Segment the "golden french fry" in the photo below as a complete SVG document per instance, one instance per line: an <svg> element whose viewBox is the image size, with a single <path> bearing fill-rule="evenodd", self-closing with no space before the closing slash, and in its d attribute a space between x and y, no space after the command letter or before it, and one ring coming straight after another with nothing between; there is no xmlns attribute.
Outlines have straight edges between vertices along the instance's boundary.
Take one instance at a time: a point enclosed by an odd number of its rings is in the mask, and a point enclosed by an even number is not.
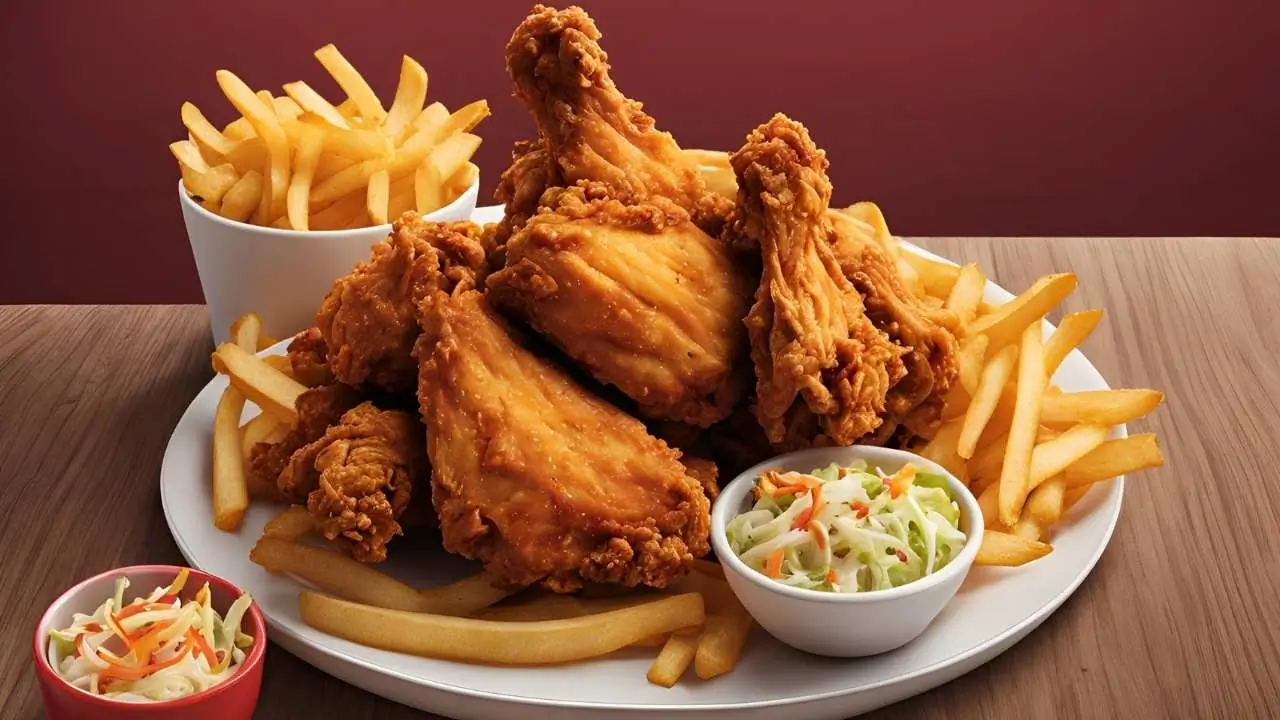
<svg viewBox="0 0 1280 720"><path fill-rule="evenodd" d="M563 619L596 614L633 606L651 600L652 594L631 594L600 598L585 598L578 596L551 594L541 594L528 601L515 604L488 607L477 612L465 613L481 619L511 622L531 622Z"/></svg>
<svg viewBox="0 0 1280 720"><path fill-rule="evenodd" d="M1003 525L1012 526L1016 523L1029 490L1029 473L1034 444L1039 425L1040 410L1046 381L1041 330L1038 324L1033 323L1023 330L1018 361L1018 382L1015 407L1001 469L999 484L999 519Z"/></svg>
<svg viewBox="0 0 1280 720"><path fill-rule="evenodd" d="M1028 476L1028 489L1033 490L1053 476L1057 475L1101 445L1107 439L1108 429L1102 425L1090 424L1081 424L1071 428L1059 436L1036 445L1033 451Z"/></svg>
<svg viewBox="0 0 1280 720"><path fill-rule="evenodd" d="M973 457L967 464L970 474L975 478L982 480L998 479L1008 441L1008 434L1006 433L990 441L980 440Z"/></svg>
<svg viewBox="0 0 1280 720"><path fill-rule="evenodd" d="M334 126L314 115L304 115L295 122L285 123L286 132L293 138L301 137L301 128L305 126L321 131L324 135L325 152L316 170L317 177L324 179L358 161L374 158L387 158L395 151L389 139L379 132L360 129L345 129Z"/></svg>
<svg viewBox="0 0 1280 720"><path fill-rule="evenodd" d="M221 155L227 155L235 145L235 141L231 140L209 122L200 110L193 104L189 102L183 102L180 111L182 121L189 133L201 143Z"/></svg>
<svg viewBox="0 0 1280 720"><path fill-rule="evenodd" d="M315 209L366 188L370 179L378 172L389 171L394 161L390 158L373 158L350 165L312 187L309 200L311 208Z"/></svg>
<svg viewBox="0 0 1280 720"><path fill-rule="evenodd" d="M395 145L400 143L410 128L412 121L422 112L427 92L428 78L426 70L416 61L405 54L402 59L399 83L392 105L382 125L382 131Z"/></svg>
<svg viewBox="0 0 1280 720"><path fill-rule="evenodd" d="M521 589L517 587L495 587L492 578L487 574L482 572L446 585L420 590L422 601L419 611L443 615L466 616L489 607Z"/></svg>
<svg viewBox="0 0 1280 720"><path fill-rule="evenodd" d="M1091 484L1083 486L1069 489L1065 492L1063 502L1063 513L1067 511L1081 500L1093 486Z"/></svg>
<svg viewBox="0 0 1280 720"><path fill-rule="evenodd" d="M694 660L698 644L698 636L692 633L676 632L668 637L661 651L651 666L647 674L647 681L657 685L669 688L675 685Z"/></svg>
<svg viewBox="0 0 1280 720"><path fill-rule="evenodd" d="M289 226L296 230L309 230L310 191L315 172L325 141L325 134L318 129L303 125L304 131L300 134L295 157L294 170L287 193L286 202L287 215Z"/></svg>
<svg viewBox="0 0 1280 720"><path fill-rule="evenodd" d="M423 129L432 128L443 128L450 118L450 114L445 106L439 102L435 102L423 109L411 124L411 133L416 134Z"/></svg>
<svg viewBox="0 0 1280 720"><path fill-rule="evenodd" d="M736 664L754 623L753 618L744 608L735 602L715 613L707 615L702 633L698 639L694 662L694 670L698 678L705 680L721 676L732 671Z"/></svg>
<svg viewBox="0 0 1280 720"><path fill-rule="evenodd" d="M388 219L390 178L388 170L384 169L371 175L366 192L366 207L370 221L374 225L386 224Z"/></svg>
<svg viewBox="0 0 1280 720"><path fill-rule="evenodd" d="M1103 312L1100 308L1066 314L1056 329L1045 343L1046 372L1051 378L1066 356L1089 336L1102 320Z"/></svg>
<svg viewBox="0 0 1280 720"><path fill-rule="evenodd" d="M371 122L377 124L384 122L387 114L376 94L356 69L338 50L332 43L316 51L315 56L355 105L362 117Z"/></svg>
<svg viewBox="0 0 1280 720"><path fill-rule="evenodd" d="M239 419L245 403L245 396L232 386L223 391L215 412L213 431L213 502L214 524L218 529L230 532L238 529L249 502L244 466L239 444Z"/></svg>
<svg viewBox="0 0 1280 720"><path fill-rule="evenodd" d="M332 230L345 227L356 217L364 217L366 213L364 193L352 193L323 209L310 215L309 223L312 230Z"/></svg>
<svg viewBox="0 0 1280 720"><path fill-rule="evenodd" d="M696 594L656 596L649 602L622 609L581 617L559 620L513 623L388 610L305 592L299 597L302 620L315 629L358 643L391 651L451 660L510 665L532 665L570 662L604 655L660 633L667 633L703 623L705 617L702 598Z"/></svg>
<svg viewBox="0 0 1280 720"><path fill-rule="evenodd" d="M459 109L450 115L443 124L440 138L444 138L457 133L468 133L473 129L484 119L490 115L490 111L487 100L477 100Z"/></svg>
<svg viewBox="0 0 1280 720"><path fill-rule="evenodd" d="M962 327L967 325L975 319L986 285L986 278L976 264L969 263L960 269L956 281L946 299L944 307L952 311L959 319Z"/></svg>
<svg viewBox="0 0 1280 720"><path fill-rule="evenodd" d="M260 316L251 312L235 320L229 328L229 334L234 342L242 348L251 353L257 351L257 345L262 323Z"/></svg>
<svg viewBox="0 0 1280 720"><path fill-rule="evenodd" d="M481 137L465 132L452 135L431 150L429 161L433 167L436 177L443 179L453 176L469 161L481 143Z"/></svg>
<svg viewBox="0 0 1280 720"><path fill-rule="evenodd" d="M272 106L265 103L235 74L226 70L218 70L216 76L220 87L227 98L244 117L249 120L258 136L262 138L268 155L268 171L264 177L263 195L255 216L264 224L285 212L286 194L290 177L290 156L288 139Z"/></svg>
<svg viewBox="0 0 1280 720"><path fill-rule="evenodd" d="M995 527L999 522L998 494L1000 485L996 482L991 482L979 493L977 497L984 521L984 526L991 527Z"/></svg>
<svg viewBox="0 0 1280 720"><path fill-rule="evenodd" d="M275 537L263 536L255 545L250 554L250 560L271 572L286 572L349 600L400 610L421 611L425 603L419 591L372 567L332 550L292 542Z"/></svg>
<svg viewBox="0 0 1280 720"><path fill-rule="evenodd" d="M478 167L472 162L467 162L451 177L447 179L445 184L448 188L447 196L450 202L454 199L461 195L477 180L479 172Z"/></svg>
<svg viewBox="0 0 1280 720"><path fill-rule="evenodd" d="M293 371L292 363L288 355L270 355L261 358L267 365L295 380L298 380Z"/></svg>
<svg viewBox="0 0 1280 720"><path fill-rule="evenodd" d="M978 318L966 328L969 334L986 334L990 339L989 351L998 350L1016 341L1025 329L1034 324L1039 332L1039 321L1075 289L1078 280L1072 272L1041 277L1030 288L989 315Z"/></svg>
<svg viewBox="0 0 1280 720"><path fill-rule="evenodd" d="M274 97L272 100L272 106L279 121L285 122L297 119L304 111L298 103L289 97Z"/></svg>
<svg viewBox="0 0 1280 720"><path fill-rule="evenodd" d="M255 138L257 135L248 119L240 117L226 125L222 131L227 138L235 142L239 143L251 138Z"/></svg>
<svg viewBox="0 0 1280 720"><path fill-rule="evenodd" d="M957 452L961 458L970 459L974 456L979 440L999 401L1003 389L1012 375L1018 359L1018 347L1011 344L997 353L981 372L980 380L965 414L957 445Z"/></svg>
<svg viewBox="0 0 1280 720"><path fill-rule="evenodd" d="M959 277L960 268L952 264L931 259L910 250L902 252L901 258L911 267L915 270L927 294L943 300L947 299Z"/></svg>
<svg viewBox="0 0 1280 720"><path fill-rule="evenodd" d="M1030 493L1025 509L1024 518L1028 517L1038 523L1041 527L1047 529L1059 521L1064 508L1064 498L1066 487L1065 476L1058 475L1045 482Z"/></svg>
<svg viewBox="0 0 1280 720"><path fill-rule="evenodd" d="M287 95L292 99L305 111L314 115L325 122L337 128L346 129L350 127L346 120L332 104L306 83L302 81L284 84L283 88Z"/></svg>
<svg viewBox="0 0 1280 720"><path fill-rule="evenodd" d="M201 154L199 149L195 143L189 140L175 141L169 145L171 153L177 159L181 166L188 168L198 173L204 173L209 171L210 167Z"/></svg>
<svg viewBox="0 0 1280 720"><path fill-rule="evenodd" d="M1093 423L1110 426L1126 423L1146 415L1156 408L1163 401L1164 393L1149 389L1122 389L1053 394L1046 396L1042 410L1041 422L1048 425L1083 423Z"/></svg>
<svg viewBox="0 0 1280 720"><path fill-rule="evenodd" d="M195 171L184 165L180 166L181 173L184 185L189 193L203 201L216 204L222 201L226 194L239 181L240 177L234 167L228 162L211 167L203 172Z"/></svg>
<svg viewBox="0 0 1280 720"><path fill-rule="evenodd" d="M446 203L443 192L443 184L432 163L428 161L421 164L415 172L413 186L416 208L421 213L428 213L440 208Z"/></svg>
<svg viewBox="0 0 1280 720"><path fill-rule="evenodd" d="M989 341L986 335L977 335L963 343L959 355L959 377L960 383L966 393L973 397L976 393L982 372Z"/></svg>
<svg viewBox="0 0 1280 720"><path fill-rule="evenodd" d="M1162 467L1163 457L1155 433L1143 433L1120 439L1106 441L1091 452L1070 465L1064 473L1068 491L1089 487L1093 483L1150 468Z"/></svg>
<svg viewBox="0 0 1280 720"><path fill-rule="evenodd" d="M246 173L224 194L219 211L221 215L229 219L242 222L248 220L255 210L262 194L262 176L254 170Z"/></svg>
<svg viewBox="0 0 1280 720"><path fill-rule="evenodd" d="M1024 515L1018 521L1010 530L1012 534L1025 540L1033 541L1037 541L1041 540L1044 529L1038 521L1033 518Z"/></svg>
<svg viewBox="0 0 1280 720"><path fill-rule="evenodd" d="M268 163L268 156L265 143L262 139L255 136L237 142L230 152L224 157L225 161L230 164L242 175L252 172L259 174L261 170L265 168Z"/></svg>
<svg viewBox="0 0 1280 720"><path fill-rule="evenodd" d="M982 542L974 562L975 565L1018 566L1048 555L1052 550L1052 546L1037 540L1031 540L1007 533L985 529Z"/></svg>
<svg viewBox="0 0 1280 720"><path fill-rule="evenodd" d="M963 427L962 418L957 418L941 424L933 439L928 442L917 454L940 465L957 477L968 474L964 468L965 464L957 451L958 440Z"/></svg>
<svg viewBox="0 0 1280 720"><path fill-rule="evenodd" d="M257 356L232 343L222 343L213 354L213 363L215 371L228 376L232 385L266 412L291 425L297 422L296 400L307 388L269 365Z"/></svg>
<svg viewBox="0 0 1280 720"><path fill-rule="evenodd" d="M263 536L288 542L293 542L315 531L315 523L305 507L300 505L291 505L283 510L271 519L264 527ZM263 551L270 555L271 550Z"/></svg>

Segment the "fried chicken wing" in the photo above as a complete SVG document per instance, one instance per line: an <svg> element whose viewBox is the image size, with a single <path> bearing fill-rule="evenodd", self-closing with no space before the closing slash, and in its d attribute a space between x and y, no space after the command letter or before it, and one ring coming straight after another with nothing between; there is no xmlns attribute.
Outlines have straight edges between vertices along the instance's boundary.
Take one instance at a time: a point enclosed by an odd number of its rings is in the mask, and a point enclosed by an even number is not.
<svg viewBox="0 0 1280 720"><path fill-rule="evenodd" d="M539 211L507 244L506 267L488 278L489 295L497 305L522 317L603 382L614 385L637 403L640 413L648 417L678 420L705 427L725 417L741 395L743 383L735 375L735 365L746 357L745 336L741 322L749 303L749 283L723 243L698 229L684 209L660 197L629 205L608 196L608 187L595 183L550 191Z"/></svg>
<svg viewBox="0 0 1280 720"><path fill-rule="evenodd" d="M520 585L540 583L557 592L570 592L589 582L662 587L684 573L691 560L708 552L709 502L700 482L680 463L680 454L649 434L640 422L584 390L563 371L519 345L479 292L463 291L450 295L435 293L420 305L419 402L427 430L432 476L432 499L439 517L444 546L450 551L480 560L499 582Z"/></svg>
<svg viewBox="0 0 1280 720"><path fill-rule="evenodd" d="M306 499L306 492L296 492L291 481L280 482L281 475L288 466L290 459L298 450L322 437L329 426L337 423L343 414L360 403L363 398L361 394L351 387L339 384L331 384L310 389L298 396L295 405L298 415L298 421L278 443L259 443L251 449L247 471L257 484L263 487L276 487L284 499L300 503Z"/></svg>
<svg viewBox="0 0 1280 720"><path fill-rule="evenodd" d="M900 280L895 259L887 253L883 244L868 236L844 216L833 216L833 250L844 274L863 297L868 318L901 349L906 374L887 392L884 423L876 435L887 440L895 431L904 431L912 437L931 439L939 425L944 396L954 383L958 374L958 344L953 330L958 320L948 311L928 307L906 288Z"/></svg>
<svg viewBox="0 0 1280 720"><path fill-rule="evenodd" d="M738 204L726 228L726 236L739 247L758 247L763 262L762 278L746 322L757 379L756 414L770 441L779 445L796 432L788 426L806 426L815 416L820 432L836 444L849 445L880 427L889 389L904 375L901 350L867 316L860 295L843 273L831 245L832 225L826 216L831 193L825 154L813 144L805 127L780 114L748 135L747 143L731 158L739 188Z"/></svg>
<svg viewBox="0 0 1280 720"><path fill-rule="evenodd" d="M644 112L640 103L623 96L610 77L608 57L599 44L601 33L587 13L577 6L559 10L538 5L514 32L506 48L507 69L515 85L515 95L532 112L542 137L538 145L529 145L515 162L531 178L505 184L500 192L514 229L516 221L533 216L539 198L531 191L538 186L569 185L585 180L603 183L615 198L628 202L663 196L689 211L703 228L716 233L732 202L708 190L693 160L684 154L670 134L656 129L653 118Z"/></svg>
<svg viewBox="0 0 1280 720"><path fill-rule="evenodd" d="M447 290L458 285L475 286L487 273L487 257L482 228L470 222L442 223L424 221L417 213L407 213L396 221L389 237L373 246L371 258L358 265L352 273L337 280L321 304L316 321L325 346L327 363L336 379L351 386L380 388L392 392L411 392L416 382L417 366L412 356L413 344L419 333L414 307L414 299L439 286Z"/></svg>
<svg viewBox="0 0 1280 720"><path fill-rule="evenodd" d="M329 540L343 539L355 559L364 562L380 562L386 559L386 544L403 531L399 520L409 506L415 482L426 477L425 431L413 414L395 410L380 410L367 401L348 411L318 439L298 449L281 476L281 484L289 483L292 495L305 494L308 511L316 523L317 530Z"/></svg>

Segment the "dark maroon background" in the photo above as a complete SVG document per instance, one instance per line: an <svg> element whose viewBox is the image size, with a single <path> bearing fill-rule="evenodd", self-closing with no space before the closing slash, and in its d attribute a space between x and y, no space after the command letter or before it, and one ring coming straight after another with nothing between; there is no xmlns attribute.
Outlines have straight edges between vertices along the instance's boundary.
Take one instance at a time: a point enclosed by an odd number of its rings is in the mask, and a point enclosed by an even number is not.
<svg viewBox="0 0 1280 720"><path fill-rule="evenodd" d="M895 232L911 235L1280 235L1280 5L1271 0L1244 2L1104 0L777 2L665 2L584 2L600 24L620 88L639 101L686 147L735 148L749 129L780 109L807 124L830 157L838 202L873 199L883 207ZM0 242L0 302L199 302L199 289L176 201L176 167L165 146L183 135L177 107L189 98L219 123L231 118L212 75L226 66L260 89L303 78L324 93L338 94L310 53L335 41L389 102L402 52L416 56L431 73L430 95L452 107L479 97L489 98L495 115L481 125L482 199L487 197L515 139L532 134L532 122L509 95L502 46L532 3L525 0L303 2L299 0L130 0L118 2L14 2L1 28L0 208L5 224Z"/></svg>

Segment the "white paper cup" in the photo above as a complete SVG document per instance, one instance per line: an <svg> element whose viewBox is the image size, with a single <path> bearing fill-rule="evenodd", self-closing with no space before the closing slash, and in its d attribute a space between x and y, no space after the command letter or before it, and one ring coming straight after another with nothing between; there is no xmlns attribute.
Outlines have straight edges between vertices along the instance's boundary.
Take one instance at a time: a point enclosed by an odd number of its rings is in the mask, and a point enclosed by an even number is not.
<svg viewBox="0 0 1280 720"><path fill-rule="evenodd" d="M263 227L232 221L210 212L192 200L179 180L178 191L181 207L208 312L215 344L227 341L231 322L247 313L256 312L263 320L263 332L279 338L287 338L313 325L319 304L336 279L349 273L359 261L369 258L371 246L390 234L391 224L348 230L306 232ZM425 216L428 220L451 221L468 220L476 207L479 179L452 203Z"/></svg>

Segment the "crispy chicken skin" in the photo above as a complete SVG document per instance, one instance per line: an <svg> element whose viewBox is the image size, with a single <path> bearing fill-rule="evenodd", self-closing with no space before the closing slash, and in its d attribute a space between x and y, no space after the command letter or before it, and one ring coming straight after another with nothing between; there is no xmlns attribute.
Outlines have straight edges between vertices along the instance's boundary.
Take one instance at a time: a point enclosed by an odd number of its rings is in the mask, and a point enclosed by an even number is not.
<svg viewBox="0 0 1280 720"><path fill-rule="evenodd" d="M251 449L247 471L260 487L276 487L283 499L298 502L305 501L306 492L295 492L292 481L280 482L281 476L295 452L323 436L329 426L338 422L344 413L359 404L362 399L361 393L348 386L337 384L331 384L310 389L299 396L295 404L299 420L278 443L259 443Z"/></svg>
<svg viewBox="0 0 1280 720"><path fill-rule="evenodd" d="M412 356L413 344L419 333L413 301L438 284L448 288L458 284L473 286L485 276L488 260L481 227L469 222L447 223L427 222L415 213L407 213L396 221L389 237L373 246L371 258L359 264L351 273L337 280L323 301L317 315L317 325L326 348L328 365L336 379L354 387L370 387L395 392L409 392L415 387L417 366Z"/></svg>
<svg viewBox="0 0 1280 720"><path fill-rule="evenodd" d="M334 380L327 361L327 347L318 328L312 327L296 336L287 347L287 353L294 376L303 384L311 387L332 384Z"/></svg>
<svg viewBox="0 0 1280 720"><path fill-rule="evenodd" d="M610 195L625 202L663 196L690 212L703 228L716 233L732 202L708 190L692 159L686 157L670 134L656 129L653 118L644 112L641 104L624 96L612 82L607 55L598 43L602 35L591 18L579 6L558 10L539 5L515 30L506 48L507 69L515 86L515 96L532 112L540 132L540 141L517 149L518 155L512 166L521 170L500 185L499 198L506 202L510 232L518 226L519 219L533 216L538 201L537 186L571 185L583 180L600 182L609 188Z"/></svg>
<svg viewBox="0 0 1280 720"><path fill-rule="evenodd" d="M635 401L645 417L678 420L705 427L725 417L740 397L743 383L735 375L735 365L747 355L742 321L749 303L749 282L723 243L709 236L692 223L686 210L658 196L637 204L625 204L609 196L609 189L598 182L549 191L539 212L507 243L506 267L489 277L488 292L496 305L523 318L603 382L614 385Z"/></svg>
<svg viewBox="0 0 1280 720"><path fill-rule="evenodd" d="M308 511L316 523L317 530L328 540L342 539L355 559L362 562L380 562L386 559L386 544L402 532L399 519L409 505L415 481L425 478L426 462L423 427L411 413L394 410L380 410L366 401L348 411L318 439L295 452L280 480L289 483L293 494L305 494Z"/></svg>
<svg viewBox="0 0 1280 720"><path fill-rule="evenodd" d="M845 217L837 214L831 217L833 224L833 251L844 274L863 297L868 317L901 349L906 374L887 392L884 423L876 432L877 438L889 439L895 432L915 438L932 439L940 422L943 398L953 385L958 375L958 344L953 330L958 322L953 314L945 310L929 308L902 284L896 266L896 261L874 237L869 237Z"/></svg>
<svg viewBox="0 0 1280 720"><path fill-rule="evenodd" d="M498 583L520 585L539 583L556 592L572 592L587 582L663 587L684 573L691 560L708 552L709 502L701 484L680 462L680 453L649 434L643 424L583 389L560 369L519 345L479 292L465 290L451 295L435 292L420 305L421 336L416 349L420 364L418 399L427 429L433 497L446 550L482 561Z"/></svg>
<svg viewBox="0 0 1280 720"><path fill-rule="evenodd" d="M762 278L746 322L757 379L756 415L771 443L781 444L816 418L819 431L836 444L849 445L880 427L889 388L904 376L901 350L866 315L861 296L845 276L831 245L832 225L826 216L831 193L825 154L814 145L804 127L780 113L750 134L745 145L731 157L739 188L738 204L726 228L726 237L740 248L758 247L762 261Z"/></svg>

